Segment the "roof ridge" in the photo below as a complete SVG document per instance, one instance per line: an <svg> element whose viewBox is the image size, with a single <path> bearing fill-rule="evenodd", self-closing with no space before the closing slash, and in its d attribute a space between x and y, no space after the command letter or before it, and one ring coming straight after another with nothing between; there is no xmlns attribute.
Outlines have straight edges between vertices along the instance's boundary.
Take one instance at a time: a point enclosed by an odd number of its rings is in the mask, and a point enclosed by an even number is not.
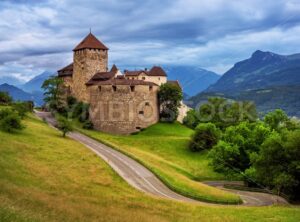
<svg viewBox="0 0 300 222"><path fill-rule="evenodd" d="M108 50L108 48L98 39L91 33L90 33L72 50L75 51L83 49L89 49L87 48L93 49L97 49Z"/></svg>

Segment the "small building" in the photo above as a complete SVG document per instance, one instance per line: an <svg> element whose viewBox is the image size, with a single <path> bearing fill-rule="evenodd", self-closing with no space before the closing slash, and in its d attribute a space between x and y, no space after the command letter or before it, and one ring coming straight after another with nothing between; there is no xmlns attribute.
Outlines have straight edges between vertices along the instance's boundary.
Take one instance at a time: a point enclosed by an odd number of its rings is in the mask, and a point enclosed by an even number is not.
<svg viewBox="0 0 300 222"><path fill-rule="evenodd" d="M138 131L158 122L159 120L159 107L157 94L160 85L168 82L166 73L161 67L155 66L148 71L147 69L136 71L125 70L124 74L114 65L109 70L108 65L108 53L109 49L90 32L73 50L73 63L72 63L58 71L58 76L63 79L67 94L74 97L78 100L90 104L89 115L95 129L110 133L123 134L127 134ZM170 83L180 86L177 80Z"/></svg>

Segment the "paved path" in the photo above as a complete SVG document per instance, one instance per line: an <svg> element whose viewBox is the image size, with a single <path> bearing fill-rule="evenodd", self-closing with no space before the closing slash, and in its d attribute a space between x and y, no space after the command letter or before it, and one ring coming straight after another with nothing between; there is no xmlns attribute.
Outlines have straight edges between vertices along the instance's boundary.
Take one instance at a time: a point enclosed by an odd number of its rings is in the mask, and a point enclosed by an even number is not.
<svg viewBox="0 0 300 222"><path fill-rule="evenodd" d="M136 161L125 155L99 142L78 132L72 132L67 134L71 138L78 141L83 144L94 152L110 165L121 177L131 185L140 191L161 197L181 201L199 203L207 205L221 205L219 204L213 204L195 200L178 194L171 190L165 185L150 171L142 165ZM240 191L229 191L236 193L242 197L243 201L242 205L249 206L263 206L272 204L277 203L273 195L264 194L264 198L262 198L260 193L256 193ZM57 123L50 113L44 112L35 111L38 116L46 121L54 127Z"/></svg>

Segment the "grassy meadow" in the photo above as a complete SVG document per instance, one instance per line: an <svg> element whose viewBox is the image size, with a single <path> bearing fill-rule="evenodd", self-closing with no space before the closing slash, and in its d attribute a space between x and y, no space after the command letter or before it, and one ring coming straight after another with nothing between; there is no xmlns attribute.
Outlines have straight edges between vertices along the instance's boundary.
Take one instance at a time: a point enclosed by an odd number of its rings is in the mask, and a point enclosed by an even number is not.
<svg viewBox="0 0 300 222"><path fill-rule="evenodd" d="M208 202L233 204L241 201L237 195L205 185L198 181L205 180L220 180L224 179L223 175L214 172L209 165L209 160L207 156L207 152L197 153L190 152L187 147L189 139L193 131L190 129L178 123L171 124L167 123L159 123L154 125L135 135L124 136L122 135L113 135L91 130L85 130L79 127L80 123L77 123L77 129L87 135L121 151L137 160L150 169L168 186L177 192L190 197Z"/></svg>
<svg viewBox="0 0 300 222"><path fill-rule="evenodd" d="M300 207L283 207L277 206L257 208L232 206L208 206L167 200L144 194L131 187L121 178L103 161L88 149L79 143L68 138L62 138L61 133L49 127L45 123L30 115L24 122L26 128L21 132L14 134L0 132L0 222L13 221L40 221L44 222L49 221L140 221L230 221L300 221Z"/></svg>

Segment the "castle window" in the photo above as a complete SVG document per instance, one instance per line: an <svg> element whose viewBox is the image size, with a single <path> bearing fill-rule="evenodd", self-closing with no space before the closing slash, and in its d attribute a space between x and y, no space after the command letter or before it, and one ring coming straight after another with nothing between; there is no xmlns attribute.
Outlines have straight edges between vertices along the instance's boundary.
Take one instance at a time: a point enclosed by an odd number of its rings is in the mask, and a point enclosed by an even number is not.
<svg viewBox="0 0 300 222"><path fill-rule="evenodd" d="M152 91L153 90L153 86L149 86L149 91Z"/></svg>
<svg viewBox="0 0 300 222"><path fill-rule="evenodd" d="M147 103L146 101L145 106L149 106L150 105L148 101Z"/></svg>
<svg viewBox="0 0 300 222"><path fill-rule="evenodd" d="M144 113L144 111L139 111L139 114L143 115Z"/></svg>
<svg viewBox="0 0 300 222"><path fill-rule="evenodd" d="M158 80L160 80L160 77L158 77Z"/></svg>
<svg viewBox="0 0 300 222"><path fill-rule="evenodd" d="M101 86L98 86L98 89L101 93Z"/></svg>
<svg viewBox="0 0 300 222"><path fill-rule="evenodd" d="M112 86L114 93L117 89L117 87L116 86Z"/></svg>
<svg viewBox="0 0 300 222"><path fill-rule="evenodd" d="M135 86L130 86L131 92L134 92L135 90Z"/></svg>
<svg viewBox="0 0 300 222"><path fill-rule="evenodd" d="M141 130L141 127L136 127L137 130Z"/></svg>
<svg viewBox="0 0 300 222"><path fill-rule="evenodd" d="M145 77L142 77L142 80L145 80Z"/></svg>

